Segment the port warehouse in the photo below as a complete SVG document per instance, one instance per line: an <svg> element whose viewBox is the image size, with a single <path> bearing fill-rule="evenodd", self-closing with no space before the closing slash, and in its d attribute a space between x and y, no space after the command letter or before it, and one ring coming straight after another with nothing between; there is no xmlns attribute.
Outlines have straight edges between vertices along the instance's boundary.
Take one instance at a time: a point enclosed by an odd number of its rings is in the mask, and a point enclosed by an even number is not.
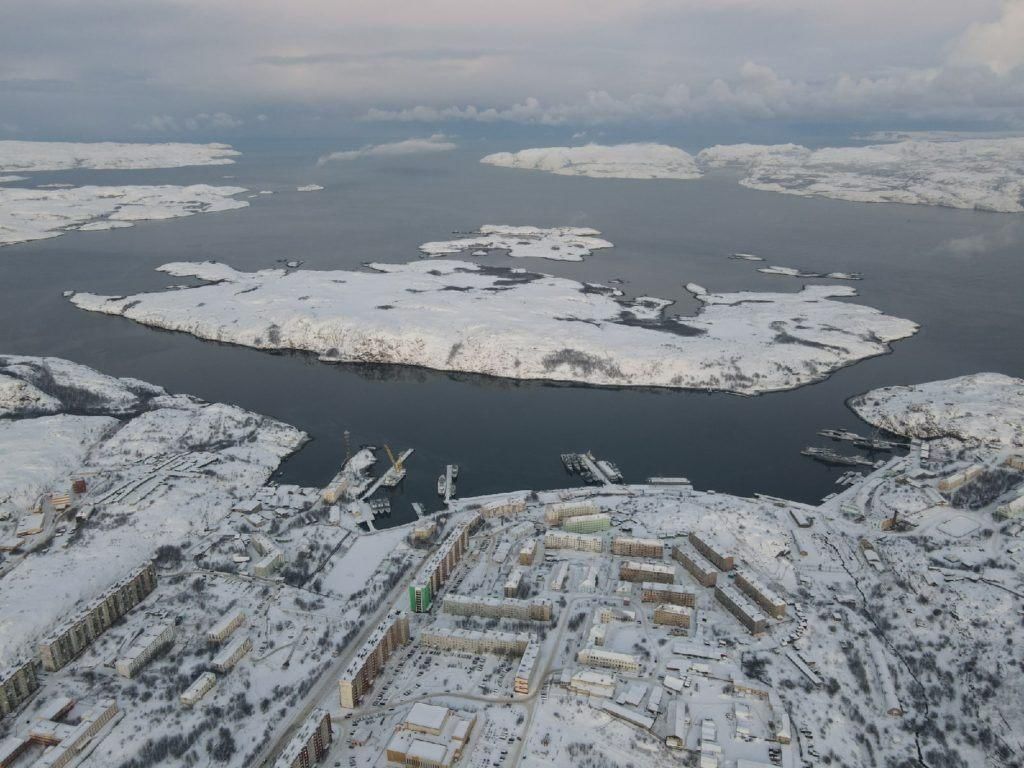
<svg viewBox="0 0 1024 768"><path fill-rule="evenodd" d="M442 610L446 613L463 616L477 616L487 618L507 618L521 620L549 621L553 615L552 603L549 599L543 598L524 600L511 598L475 597L456 595L448 595L443 599Z"/></svg>
<svg viewBox="0 0 1024 768"><path fill-rule="evenodd" d="M403 611L392 610L365 641L339 679L341 706L350 709L358 705L364 695L372 686L374 681L388 660L399 648L409 642L409 618Z"/></svg>
<svg viewBox="0 0 1024 768"><path fill-rule="evenodd" d="M326 756L333 737L330 712L321 708L316 708L307 719L288 743L274 764L274 768L305 768L321 760Z"/></svg>
<svg viewBox="0 0 1024 768"><path fill-rule="evenodd" d="M419 637L419 643L425 647L436 648L440 650L465 652L477 654L492 654L512 656L522 655L514 680L514 692L527 695L530 690L530 683L539 655L540 645L535 635L528 633L513 633L498 631L481 631L458 628L447 629L425 630Z"/></svg>
<svg viewBox="0 0 1024 768"><path fill-rule="evenodd" d="M149 594L156 587L156 572L152 563L147 563L136 568L126 577L116 583L91 601L72 618L61 625L39 644L39 653L44 667L49 671L57 671L84 651L91 643L117 620L126 614Z"/></svg>

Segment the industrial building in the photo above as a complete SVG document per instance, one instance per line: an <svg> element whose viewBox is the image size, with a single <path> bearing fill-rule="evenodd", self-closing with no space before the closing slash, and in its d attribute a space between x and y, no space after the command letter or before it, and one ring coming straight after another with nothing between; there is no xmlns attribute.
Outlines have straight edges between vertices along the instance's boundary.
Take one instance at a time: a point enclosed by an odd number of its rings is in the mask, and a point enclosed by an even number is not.
<svg viewBox="0 0 1024 768"><path fill-rule="evenodd" d="M566 549L590 552L602 552L604 548L604 539L600 536L589 534L585 534L557 531L550 531L545 535L544 544L545 549Z"/></svg>
<svg viewBox="0 0 1024 768"><path fill-rule="evenodd" d="M455 711L445 707L416 702L410 710L404 721L397 726L385 749L386 758L390 762L422 768L449 768L459 760L476 724L476 714Z"/></svg>
<svg viewBox="0 0 1024 768"><path fill-rule="evenodd" d="M236 609L223 617L208 631L207 636L208 642L218 644L223 642L240 626L245 622L246 617L244 613L241 609Z"/></svg>
<svg viewBox="0 0 1024 768"><path fill-rule="evenodd" d="M768 620L764 613L738 590L730 585L720 585L715 587L715 597L753 634L760 634L767 628Z"/></svg>
<svg viewBox="0 0 1024 768"><path fill-rule="evenodd" d="M548 526L558 526L565 520L572 517L585 516L599 514L601 511L597 504L591 501L572 501L549 504L545 509L545 520Z"/></svg>
<svg viewBox="0 0 1024 768"><path fill-rule="evenodd" d="M174 623L164 623L147 628L132 644L124 656L115 662L115 669L120 676L127 678L131 678L146 665L149 661L174 640Z"/></svg>
<svg viewBox="0 0 1024 768"><path fill-rule="evenodd" d="M569 690L578 694L606 698L610 698L614 695L615 685L615 678L609 675L588 670L584 670L573 675L569 682Z"/></svg>
<svg viewBox="0 0 1024 768"><path fill-rule="evenodd" d="M275 763L273 768L307 768L327 755L333 736L330 712L321 708L315 708L307 719L288 743Z"/></svg>
<svg viewBox="0 0 1024 768"><path fill-rule="evenodd" d="M736 587L750 598L770 616L779 619L786 615L787 603L772 590L765 585L755 576L751 573L746 571L737 571L734 582Z"/></svg>
<svg viewBox="0 0 1024 768"><path fill-rule="evenodd" d="M468 546L470 528L480 520L478 514L471 519L458 524L444 541L439 549L427 562L421 570L421 579L410 587L410 609L414 612L424 612L428 610L432 601L462 558Z"/></svg>
<svg viewBox="0 0 1024 768"><path fill-rule="evenodd" d="M252 640L247 636L239 636L234 639L217 654L211 662L211 666L218 672L225 673L235 666L252 648Z"/></svg>
<svg viewBox="0 0 1024 768"><path fill-rule="evenodd" d="M695 607L696 595L679 585L650 582L642 582L641 587L641 598L642 602L666 603L688 607Z"/></svg>
<svg viewBox="0 0 1024 768"><path fill-rule="evenodd" d="M577 661L588 666L613 669L621 671L635 673L639 671L639 659L634 655L604 650L596 648L584 648L578 652Z"/></svg>
<svg viewBox="0 0 1024 768"><path fill-rule="evenodd" d="M656 606L653 615L653 620L655 624L660 624L688 628L691 626L693 612L692 608L671 604L666 603Z"/></svg>
<svg viewBox="0 0 1024 768"><path fill-rule="evenodd" d="M145 598L156 587L156 572L152 563L148 562L132 571L101 594L89 602L71 619L62 624L40 643L38 649L44 668L50 671L58 670L82 653L96 638Z"/></svg>
<svg viewBox="0 0 1024 768"><path fill-rule="evenodd" d="M443 612L463 616L477 616L485 618L506 618L524 621L550 621L553 611L550 599L540 598L531 600L455 595L447 595L443 602Z"/></svg>
<svg viewBox="0 0 1024 768"><path fill-rule="evenodd" d="M0 675L0 717L11 713L33 693L39 687L34 660L22 660L4 670Z"/></svg>
<svg viewBox="0 0 1024 768"><path fill-rule="evenodd" d="M645 539L621 536L613 538L611 546L612 554L616 555L632 557L663 558L664 553L664 543L656 539Z"/></svg>
<svg viewBox="0 0 1024 768"><path fill-rule="evenodd" d="M673 584L675 580L675 569L671 566L658 563L647 563L640 561L625 561L620 564L619 579L623 581L636 582L653 582L669 584Z"/></svg>
<svg viewBox="0 0 1024 768"><path fill-rule="evenodd" d="M565 519L562 524L562 529L570 532L587 534L607 530L611 527L611 519L609 515L605 513L598 513L589 515L575 516Z"/></svg>
<svg viewBox="0 0 1024 768"><path fill-rule="evenodd" d="M409 620L407 615L398 610L393 610L388 615L366 640L339 679L341 706L350 709L357 706L365 692L371 688L374 681L386 662L398 649L409 642Z"/></svg>
<svg viewBox="0 0 1024 768"><path fill-rule="evenodd" d="M525 512L526 506L525 500L521 499L512 500L508 499L496 502L485 505L479 510L483 518L506 517L513 517L518 516Z"/></svg>
<svg viewBox="0 0 1024 768"><path fill-rule="evenodd" d="M192 707L206 695L214 686L216 682L216 675L211 672L203 672L180 696L180 700L183 705L187 707Z"/></svg>
<svg viewBox="0 0 1024 768"><path fill-rule="evenodd" d="M503 592L506 598L513 598L518 595L522 584L523 573L522 569L515 567L510 571L503 588Z"/></svg>
<svg viewBox="0 0 1024 768"><path fill-rule="evenodd" d="M532 565L535 559L537 547L537 541L534 539L530 539L522 546L519 552L518 559L520 565Z"/></svg>
<svg viewBox="0 0 1024 768"><path fill-rule="evenodd" d="M690 544L686 542L675 546L672 551L672 558L681 564L692 577L700 584L705 587L711 587L716 584L718 569Z"/></svg>
<svg viewBox="0 0 1024 768"><path fill-rule="evenodd" d="M688 536L689 541L703 556L709 560L721 571L731 571L734 567L734 557L722 544L709 534L690 532Z"/></svg>

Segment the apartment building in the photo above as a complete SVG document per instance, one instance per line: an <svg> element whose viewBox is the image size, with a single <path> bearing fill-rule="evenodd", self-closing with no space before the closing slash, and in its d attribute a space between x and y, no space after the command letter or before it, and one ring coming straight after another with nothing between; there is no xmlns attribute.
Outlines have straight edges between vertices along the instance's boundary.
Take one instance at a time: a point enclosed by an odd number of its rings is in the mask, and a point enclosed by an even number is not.
<svg viewBox="0 0 1024 768"><path fill-rule="evenodd" d="M673 566L657 563L648 563L640 561L625 561L620 564L619 577L620 581L639 582L653 582L671 584L675 582L675 570Z"/></svg>
<svg viewBox="0 0 1024 768"><path fill-rule="evenodd" d="M696 595L679 585L667 584L654 582L642 582L641 587L641 602L665 603L687 607L695 607Z"/></svg>
<svg viewBox="0 0 1024 768"><path fill-rule="evenodd" d="M214 658L211 663L213 669L224 674L236 665L252 648L252 641L250 637L246 636L239 636L226 645Z"/></svg>
<svg viewBox="0 0 1024 768"><path fill-rule="evenodd" d="M550 621L553 611L551 601L545 597L531 600L455 595L449 595L444 598L442 608L445 613L463 616L477 616L485 618L505 618L523 621Z"/></svg>
<svg viewBox="0 0 1024 768"><path fill-rule="evenodd" d="M330 712L321 708L316 708L288 743L275 763L273 768L306 768L326 757L333 736Z"/></svg>
<svg viewBox="0 0 1024 768"><path fill-rule="evenodd" d="M476 514L473 518L457 525L444 541L439 549L421 568L419 581L410 587L410 609L414 612L428 611L433 598L438 593L464 555L468 547L470 530L481 518ZM414 601L413 594L428 598Z"/></svg>
<svg viewBox="0 0 1024 768"><path fill-rule="evenodd" d="M225 615L208 631L207 636L208 642L218 644L223 642L239 627L245 622L246 618L245 614L241 609L237 609Z"/></svg>
<svg viewBox="0 0 1024 768"><path fill-rule="evenodd" d="M480 509L480 513L483 518L506 517L516 517L523 514L526 509L526 502L522 499L507 499L502 501L492 502L485 505Z"/></svg>
<svg viewBox="0 0 1024 768"><path fill-rule="evenodd" d="M718 571L716 567L690 544L686 542L675 546L672 551L672 558L682 565L687 572L700 584L705 587L713 587L716 583Z"/></svg>
<svg viewBox="0 0 1024 768"><path fill-rule="evenodd" d="M734 581L735 587L751 599L763 610L769 615L778 619L782 618L786 615L787 603L778 595L757 578L753 573L746 571L737 571Z"/></svg>
<svg viewBox="0 0 1024 768"><path fill-rule="evenodd" d="M533 564L535 559L537 548L537 541L534 539L530 539L519 550L518 560L520 565L528 566Z"/></svg>
<svg viewBox="0 0 1024 768"><path fill-rule="evenodd" d="M544 537L544 547L551 550L560 549L566 549L589 552L602 552L604 548L604 539L599 535L574 533L559 531L549 531Z"/></svg>
<svg viewBox="0 0 1024 768"><path fill-rule="evenodd" d="M715 597L753 634L760 634L766 630L768 623L768 619L762 611L733 586L729 585L720 585L715 587Z"/></svg>
<svg viewBox="0 0 1024 768"><path fill-rule="evenodd" d="M693 609L685 606L663 603L655 607L653 615L654 624L659 624L687 628L691 626L693 613Z"/></svg>
<svg viewBox="0 0 1024 768"><path fill-rule="evenodd" d="M656 539L648 539L618 536L613 538L611 546L612 554L622 556L633 557L662 558L664 553L664 543Z"/></svg>
<svg viewBox="0 0 1024 768"><path fill-rule="evenodd" d="M341 706L350 709L355 707L369 689L389 658L402 646L409 642L409 620L407 615L398 610L393 610L388 615L366 640L339 679Z"/></svg>
<svg viewBox="0 0 1024 768"><path fill-rule="evenodd" d="M710 534L694 532L690 532L688 536L689 541L703 556L709 560L721 571L731 571L734 567L734 557L719 540Z"/></svg>
<svg viewBox="0 0 1024 768"><path fill-rule="evenodd" d="M32 693L39 688L34 660L21 660L0 672L0 717L9 714L29 698Z"/></svg>
<svg viewBox="0 0 1024 768"><path fill-rule="evenodd" d="M98 636L104 632L118 619L125 615L148 595L156 587L156 573L152 562L138 567L88 603L71 618L60 625L47 637L39 643L38 649L44 668L50 671L58 670L82 653Z"/></svg>
<svg viewBox="0 0 1024 768"><path fill-rule="evenodd" d="M556 526L561 524L563 520L573 517L599 514L601 511L597 504L591 501L570 501L550 504L545 507L545 520L548 526Z"/></svg>
<svg viewBox="0 0 1024 768"><path fill-rule="evenodd" d="M609 514L602 513L588 515L576 516L565 519L562 524L563 530L570 532L588 534L608 530L611 526L611 519Z"/></svg>
<svg viewBox="0 0 1024 768"><path fill-rule="evenodd" d="M517 567L511 569L503 588L503 592L506 598L515 598L519 593L523 578L523 570Z"/></svg>
<svg viewBox="0 0 1024 768"><path fill-rule="evenodd" d="M163 623L147 628L132 644L124 656L115 662L115 671L124 678L132 678L155 656L174 641L174 623Z"/></svg>
<svg viewBox="0 0 1024 768"><path fill-rule="evenodd" d="M199 701L213 688L216 683L216 675L211 672L203 672L180 696L180 702L187 707L192 707Z"/></svg>

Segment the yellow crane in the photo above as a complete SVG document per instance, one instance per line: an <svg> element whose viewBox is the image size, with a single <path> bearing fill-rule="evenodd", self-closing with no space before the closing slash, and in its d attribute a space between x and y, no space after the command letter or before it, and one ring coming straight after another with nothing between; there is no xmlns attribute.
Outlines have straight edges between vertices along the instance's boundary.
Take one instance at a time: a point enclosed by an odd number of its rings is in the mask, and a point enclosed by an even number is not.
<svg viewBox="0 0 1024 768"><path fill-rule="evenodd" d="M384 447L390 461L394 468L399 472L403 471L404 468L401 459L396 459L392 451L389 446L385 443Z"/></svg>

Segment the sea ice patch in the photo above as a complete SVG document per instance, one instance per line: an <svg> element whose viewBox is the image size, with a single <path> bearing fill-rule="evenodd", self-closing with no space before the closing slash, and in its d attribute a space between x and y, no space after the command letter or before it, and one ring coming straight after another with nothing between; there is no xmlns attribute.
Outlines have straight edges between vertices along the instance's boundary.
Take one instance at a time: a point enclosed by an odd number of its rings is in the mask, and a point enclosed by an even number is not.
<svg viewBox="0 0 1024 768"><path fill-rule="evenodd" d="M430 257L458 254L470 250L474 256L487 255L488 250L506 251L509 257L517 258L528 257L567 261L581 261L595 250L613 248L613 243L598 237L600 231L588 228L568 227L540 228L528 226L485 225L468 237L450 240L423 243L418 250Z"/></svg>

